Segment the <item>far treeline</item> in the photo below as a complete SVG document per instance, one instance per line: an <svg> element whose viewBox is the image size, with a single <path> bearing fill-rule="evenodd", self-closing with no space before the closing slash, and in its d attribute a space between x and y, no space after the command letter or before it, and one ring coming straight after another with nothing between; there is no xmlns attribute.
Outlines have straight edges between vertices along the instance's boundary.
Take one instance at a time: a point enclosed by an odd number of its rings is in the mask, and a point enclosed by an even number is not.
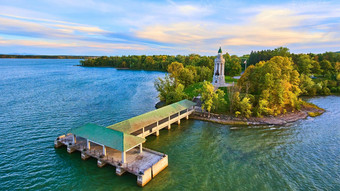
<svg viewBox="0 0 340 191"><path fill-rule="evenodd" d="M321 54L296 54L290 53L288 48L280 47L273 50L253 51L248 55L240 57L233 55L231 56L227 53L223 55L226 61L225 68L226 82L237 82L232 88L219 88L216 92L211 83L215 56L201 56L196 54L171 56L166 55L152 56L126 56L102 57L81 61L82 66L107 66L123 68L164 71L170 72L164 78L160 78L155 81L155 86L159 94L160 101L167 105L186 98L191 99L195 96L201 95L204 109L209 112L222 113L245 117L269 115L276 115L301 109L307 104L301 100L300 96L305 95L311 96L318 95L329 95L332 93L340 93L340 53L328 52ZM239 80L234 79L230 77L239 75L244 67L244 60L247 64L247 68Z"/></svg>
<svg viewBox="0 0 340 191"><path fill-rule="evenodd" d="M93 56L81 56L63 55L14 55L4 54L0 54L0 58L23 58L40 59L80 59L97 58Z"/></svg>

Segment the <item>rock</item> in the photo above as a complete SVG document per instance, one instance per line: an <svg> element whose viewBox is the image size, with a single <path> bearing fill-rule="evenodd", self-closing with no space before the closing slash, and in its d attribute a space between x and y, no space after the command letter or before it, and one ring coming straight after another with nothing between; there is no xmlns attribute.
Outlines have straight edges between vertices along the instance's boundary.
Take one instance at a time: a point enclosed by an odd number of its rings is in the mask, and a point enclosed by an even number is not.
<svg viewBox="0 0 340 191"><path fill-rule="evenodd" d="M156 103L155 108L158 109L166 105L167 104L163 101L159 101L161 102Z"/></svg>

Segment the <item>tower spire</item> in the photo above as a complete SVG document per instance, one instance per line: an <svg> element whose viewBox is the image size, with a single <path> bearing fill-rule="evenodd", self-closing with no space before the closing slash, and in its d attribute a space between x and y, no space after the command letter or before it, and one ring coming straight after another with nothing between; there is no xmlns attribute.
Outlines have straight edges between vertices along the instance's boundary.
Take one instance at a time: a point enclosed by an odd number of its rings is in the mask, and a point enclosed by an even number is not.
<svg viewBox="0 0 340 191"><path fill-rule="evenodd" d="M218 53L222 53L221 46L218 51Z"/></svg>

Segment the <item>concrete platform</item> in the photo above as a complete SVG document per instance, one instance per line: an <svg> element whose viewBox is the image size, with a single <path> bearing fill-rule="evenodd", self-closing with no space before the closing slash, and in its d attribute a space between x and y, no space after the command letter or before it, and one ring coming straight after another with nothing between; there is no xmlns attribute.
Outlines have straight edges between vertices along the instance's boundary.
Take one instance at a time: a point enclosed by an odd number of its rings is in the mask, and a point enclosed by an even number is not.
<svg viewBox="0 0 340 191"><path fill-rule="evenodd" d="M113 149L109 147L106 147L106 156L103 155L103 149L102 145L96 144L91 142L90 149L87 149L87 143L85 138L77 137L75 145L73 142L73 137L72 133L67 135L64 135L57 138L54 143L56 148L60 147L62 145L67 145L67 151L71 153L76 150L81 152L81 158L85 160L90 157L96 158L98 159L97 163L98 167L102 167L105 165L111 165L116 167L116 174L121 176L124 172L128 172L137 176L137 184L141 186L145 185L161 171L168 166L168 156L162 153L145 148L142 148L142 154L139 148L134 148L126 152L126 162L122 164L121 160L122 152L118 150Z"/></svg>

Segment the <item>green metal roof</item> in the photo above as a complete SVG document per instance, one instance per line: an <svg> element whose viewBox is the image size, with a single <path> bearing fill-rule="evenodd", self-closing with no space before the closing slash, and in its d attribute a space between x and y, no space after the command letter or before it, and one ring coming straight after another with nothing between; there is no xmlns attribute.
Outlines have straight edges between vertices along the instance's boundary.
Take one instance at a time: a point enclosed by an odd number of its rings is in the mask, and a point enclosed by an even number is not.
<svg viewBox="0 0 340 191"><path fill-rule="evenodd" d="M139 137L127 134L120 131L117 131L113 129L109 129L102 126L97 126L99 125L89 123L83 126L76 128L70 130L69 133L88 139L91 141L107 146L120 151L125 151L130 149L136 146L141 143L145 142L146 139Z"/></svg>
<svg viewBox="0 0 340 191"><path fill-rule="evenodd" d="M119 131L130 134L131 133L136 131L144 127L171 115L179 112L182 110L187 109L197 104L193 102L185 99L185 100L180 101L172 104L149 112L129 119L115 124L107 127L107 128L112 129Z"/></svg>
<svg viewBox="0 0 340 191"><path fill-rule="evenodd" d="M218 53L222 53L221 46L218 51Z"/></svg>

